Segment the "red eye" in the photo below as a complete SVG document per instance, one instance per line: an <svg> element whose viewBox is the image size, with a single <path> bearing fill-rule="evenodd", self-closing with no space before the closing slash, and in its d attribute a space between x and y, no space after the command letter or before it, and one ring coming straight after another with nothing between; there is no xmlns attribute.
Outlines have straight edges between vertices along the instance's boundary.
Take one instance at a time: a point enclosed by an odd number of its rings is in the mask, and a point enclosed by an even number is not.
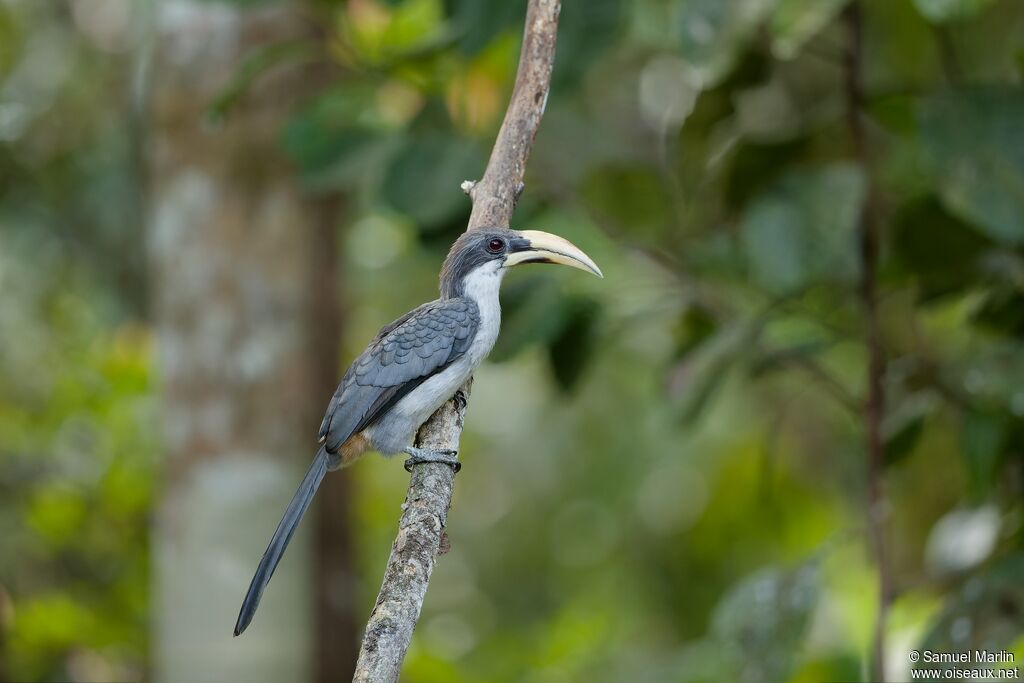
<svg viewBox="0 0 1024 683"><path fill-rule="evenodd" d="M497 238L491 238L487 244L487 250L492 253L499 253L504 250L505 246L504 240Z"/></svg>

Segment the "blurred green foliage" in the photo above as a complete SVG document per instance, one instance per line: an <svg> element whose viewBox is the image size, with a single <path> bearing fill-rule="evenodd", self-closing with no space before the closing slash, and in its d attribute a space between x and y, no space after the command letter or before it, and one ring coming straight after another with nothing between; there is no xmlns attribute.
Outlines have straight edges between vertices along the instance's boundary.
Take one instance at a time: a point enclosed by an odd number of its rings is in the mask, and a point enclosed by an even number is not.
<svg viewBox="0 0 1024 683"><path fill-rule="evenodd" d="M893 675L906 676L908 647L1010 649L1024 657L1024 598L1020 593L1024 465L1024 103L1024 5L1014 0L865 0L865 123L874 163L865 168L854 155L844 110L847 38L842 0L565 0L554 85L515 224L561 233L587 249L606 271L603 283L537 271L508 278L502 339L474 390L451 529L453 552L441 559L406 668L408 681L805 681L862 679L875 610L876 575L864 541L866 360L857 223L870 181L879 189L882 236L879 315L885 356L887 533L895 592L888 638ZM146 15L126 0L109 0L107 24L90 19L84 5L0 0L0 520L0 636L8 675L15 680L138 677L146 665L148 513L160 482L141 226L138 84L147 46ZM263 46L245 60L208 112L224 127L267 68L289 61L327 60L337 78L309 101L299 102L279 137L308 192L347 194L343 279L352 310L342 357L351 358L379 326L427 297L446 246L464 227L470 205L457 186L481 173L514 77L524 3L500 0L310 2L322 41ZM399 467L369 461L355 468L361 609L369 611L393 532L405 476Z"/></svg>
<svg viewBox="0 0 1024 683"><path fill-rule="evenodd" d="M4 539L0 561L0 676L12 680L69 680L138 678L144 671L149 588L148 521L156 484L157 441L154 432L150 332L141 320L144 278L138 168L126 87L133 67L120 56L100 49L72 24L66 10L56 3L0 2L0 431L0 532Z"/></svg>

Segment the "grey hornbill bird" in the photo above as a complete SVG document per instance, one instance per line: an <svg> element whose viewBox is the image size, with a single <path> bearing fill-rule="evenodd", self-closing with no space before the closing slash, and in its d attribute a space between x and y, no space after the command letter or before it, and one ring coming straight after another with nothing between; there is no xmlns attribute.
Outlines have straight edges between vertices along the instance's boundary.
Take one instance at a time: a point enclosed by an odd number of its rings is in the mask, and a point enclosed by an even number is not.
<svg viewBox="0 0 1024 683"><path fill-rule="evenodd" d="M499 287L508 267L526 263L556 263L575 267L603 277L599 268L585 253L563 238L543 232L502 229L480 229L466 232L455 241L443 265L440 277L440 298L416 308L383 328L345 373L328 406L319 431L320 449L286 510L260 562L244 599L234 631L236 636L243 632L251 621L266 586L326 472L349 465L369 449L388 455L407 453L406 469L417 463L434 462L449 464L458 472L459 464L454 452L429 451L412 446L420 426L467 381L495 344L500 325Z"/></svg>

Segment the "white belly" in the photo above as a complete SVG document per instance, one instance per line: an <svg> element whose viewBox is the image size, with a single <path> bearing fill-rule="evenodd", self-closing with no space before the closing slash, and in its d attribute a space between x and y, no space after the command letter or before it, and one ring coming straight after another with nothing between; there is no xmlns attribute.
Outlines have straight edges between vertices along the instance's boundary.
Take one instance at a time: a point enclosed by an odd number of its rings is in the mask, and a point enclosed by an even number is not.
<svg viewBox="0 0 1024 683"><path fill-rule="evenodd" d="M441 373L430 378L402 399L384 416L364 432L376 450L388 455L400 452L407 447L412 445L417 431L424 422L468 380L475 368L471 367L464 357Z"/></svg>

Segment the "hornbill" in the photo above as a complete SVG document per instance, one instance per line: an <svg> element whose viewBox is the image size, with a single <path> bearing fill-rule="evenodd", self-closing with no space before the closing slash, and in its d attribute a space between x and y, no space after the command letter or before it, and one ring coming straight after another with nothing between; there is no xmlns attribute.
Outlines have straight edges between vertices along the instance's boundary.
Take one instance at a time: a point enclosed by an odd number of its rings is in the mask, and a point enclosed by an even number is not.
<svg viewBox="0 0 1024 683"><path fill-rule="evenodd" d="M499 286L508 268L525 263L556 263L578 268L603 277L599 268L585 253L565 239L542 231L499 229L468 230L454 242L440 273L440 298L416 308L383 328L345 373L328 406L319 431L320 449L279 523L253 577L236 622L234 636L241 634L252 620L264 590L326 472L349 465L369 449L388 455L407 453L406 469L417 463L437 462L460 468L455 452L423 450L412 445L420 426L465 383L494 346L500 328Z"/></svg>

